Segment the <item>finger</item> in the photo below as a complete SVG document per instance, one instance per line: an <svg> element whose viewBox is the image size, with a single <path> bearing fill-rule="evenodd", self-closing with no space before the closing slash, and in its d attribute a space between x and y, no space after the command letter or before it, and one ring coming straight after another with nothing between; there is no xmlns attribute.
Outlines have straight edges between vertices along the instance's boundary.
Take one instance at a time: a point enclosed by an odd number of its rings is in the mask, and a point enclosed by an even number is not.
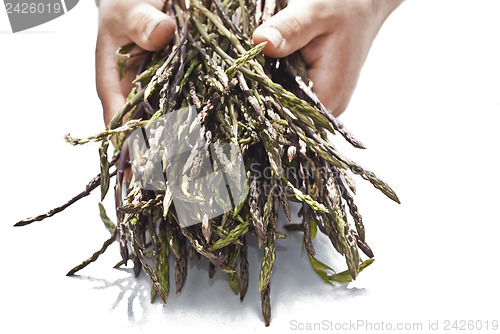
<svg viewBox="0 0 500 334"><path fill-rule="evenodd" d="M254 43L257 44L264 42L268 42L262 53L275 58L284 57L305 46L317 36L325 32L328 27L328 23L326 21L327 15L325 15L323 6L321 2L312 1L294 0L287 7L265 22L254 31L253 36Z"/></svg>
<svg viewBox="0 0 500 334"><path fill-rule="evenodd" d="M136 5L126 12L126 20L124 20L123 28L130 39L143 49L150 51L155 51L164 47L173 39L176 27L176 25L173 19L150 4L143 2L138 2Z"/></svg>
<svg viewBox="0 0 500 334"><path fill-rule="evenodd" d="M362 56L363 52L351 52L352 48L347 45L342 38L331 37L329 38L320 38L315 40L305 48L301 50L302 57L307 63L311 64L308 70L308 75L314 84L313 89L322 102L332 113L336 117L340 115L347 107L356 86L364 59ZM323 55L328 53L332 57L319 57L316 55ZM354 50L358 50L360 46L353 46Z"/></svg>
<svg viewBox="0 0 500 334"><path fill-rule="evenodd" d="M329 63L326 67L313 67L308 70L311 79L314 83L314 91L320 100L328 109L334 117L337 117L345 111L348 105L357 82L351 79L354 79L344 71L337 71L334 79L331 74L331 73L337 69Z"/></svg>
<svg viewBox="0 0 500 334"><path fill-rule="evenodd" d="M107 34L99 34L97 39L96 50L96 84L97 92L102 104L104 120L107 126L113 117L121 108L125 102L125 98L120 83L119 75L116 60L116 51L119 46L121 41L117 41Z"/></svg>

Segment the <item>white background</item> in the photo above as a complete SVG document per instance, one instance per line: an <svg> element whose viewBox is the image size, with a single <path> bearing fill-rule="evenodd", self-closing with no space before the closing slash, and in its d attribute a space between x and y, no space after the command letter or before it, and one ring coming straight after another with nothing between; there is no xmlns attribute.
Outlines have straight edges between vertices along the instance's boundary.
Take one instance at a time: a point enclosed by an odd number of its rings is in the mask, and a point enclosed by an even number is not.
<svg viewBox="0 0 500 334"><path fill-rule="evenodd" d="M110 268L120 259L116 244L98 261L72 278L65 277L67 271L97 250L109 235L98 217L98 191L51 219L22 228L11 227L18 220L44 212L82 190L87 181L98 173L98 146L70 147L62 138L67 131L80 138L98 132L104 127L94 82L94 52L97 11L93 1L82 1L66 15L46 24L21 33L12 34L3 9L0 18L1 195L0 252L1 256L0 293L0 331L6 333L64 332L133 333L149 330L165 331L172 330L219 332L293 331L293 321L302 323L327 321L342 322L365 320L374 323L422 322L426 328L429 321L462 320L500 320L498 253L500 182L498 153L500 114L500 1L408 0L388 20L375 41L349 108L341 119L369 148L361 152L337 142L341 150L389 182L401 199L402 205L394 204L361 179L357 179L358 191L356 202L365 221L368 242L374 250L376 261L354 283L330 287L317 278L300 250L300 236L291 234L288 239L279 242L272 286L272 320L269 329L263 326L257 284L260 250L251 249L251 283L243 304L233 294L221 272L211 281L206 274L207 263L189 265L188 280L181 294L175 294L173 285L167 305L149 303L149 281L143 274L136 280L130 268L118 270ZM325 238L318 238L316 246L320 259L341 270L346 268Z"/></svg>

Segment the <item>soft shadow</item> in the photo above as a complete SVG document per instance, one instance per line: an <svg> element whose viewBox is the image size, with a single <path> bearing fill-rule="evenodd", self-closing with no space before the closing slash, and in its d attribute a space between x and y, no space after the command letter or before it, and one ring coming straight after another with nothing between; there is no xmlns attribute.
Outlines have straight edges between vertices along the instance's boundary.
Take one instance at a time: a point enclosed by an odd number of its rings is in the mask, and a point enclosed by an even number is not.
<svg viewBox="0 0 500 334"><path fill-rule="evenodd" d="M144 311L141 318L137 319L136 315L134 314L133 307L135 300L139 301L140 305L145 309L150 305L150 282L149 277L142 273L136 278L132 268L121 268L116 270L127 272L129 276L111 281L102 278L98 278L89 276L77 275L71 277L96 283L92 288L99 290L111 288L115 289L119 289L116 299L111 305L111 309L116 309L120 303L125 302L127 303L127 310L128 320L132 322L137 322L139 323L144 321L146 313ZM128 293L130 295L126 297Z"/></svg>
<svg viewBox="0 0 500 334"><path fill-rule="evenodd" d="M199 263L195 260L189 261L187 279L181 293L175 293L175 282L173 260L170 269L170 292L165 306L159 297L151 304L151 283L144 271L136 278L131 267L124 267L116 269L130 274L126 277L111 281L100 278L74 275L75 278L96 282L94 289L118 288L119 292L111 306L114 310L122 303L127 303L128 321L135 323L145 322L151 308L157 310L161 308L162 313L173 316L179 314L195 316L212 312L230 321L237 318L243 312L261 319L260 296L258 289L258 280L263 250L258 248L257 242L252 235L249 239L248 260L250 264L249 288L243 302L231 291L225 273L218 271L212 280L208 276L208 260L203 258ZM348 284L337 284L331 286L322 281L312 269L308 261L305 251L301 251L302 233L296 232L287 232L287 239L276 241L276 258L271 285L271 297L273 310L284 312L296 301L313 298L334 303L342 303L342 300L365 295L366 289L360 288L348 288ZM341 268L345 271L345 263L342 257L337 254L327 238L319 233L314 243L319 258L334 268ZM139 318L134 312L134 307L137 303L142 308L142 314ZM284 223L280 221L279 226Z"/></svg>

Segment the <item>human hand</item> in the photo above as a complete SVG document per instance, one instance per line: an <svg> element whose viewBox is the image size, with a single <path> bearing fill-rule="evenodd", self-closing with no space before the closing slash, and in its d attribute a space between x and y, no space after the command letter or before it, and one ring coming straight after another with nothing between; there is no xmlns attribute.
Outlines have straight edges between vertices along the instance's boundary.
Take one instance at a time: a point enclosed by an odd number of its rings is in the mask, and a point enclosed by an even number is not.
<svg viewBox="0 0 500 334"><path fill-rule="evenodd" d="M125 77L120 81L117 65L117 57L116 52L119 47L134 42L137 46L130 53L136 53L143 50L156 51L167 45L173 38L176 27L174 20L161 11L164 5L165 0L99 0L99 26L96 49L96 83L98 95L102 102L105 124L107 125L124 104L126 98L133 86L132 81L135 76L142 57L138 57L127 60L127 71Z"/></svg>
<svg viewBox="0 0 500 334"><path fill-rule="evenodd" d="M286 56L300 49L301 54L307 66L309 77L314 84L313 89L324 105L336 116L340 115L346 108L357 83L361 69L364 63L372 43L384 21L390 14L403 0L290 0L288 6L269 19L254 31L253 38L255 44L267 41L267 45L262 52L266 55L277 58Z"/></svg>

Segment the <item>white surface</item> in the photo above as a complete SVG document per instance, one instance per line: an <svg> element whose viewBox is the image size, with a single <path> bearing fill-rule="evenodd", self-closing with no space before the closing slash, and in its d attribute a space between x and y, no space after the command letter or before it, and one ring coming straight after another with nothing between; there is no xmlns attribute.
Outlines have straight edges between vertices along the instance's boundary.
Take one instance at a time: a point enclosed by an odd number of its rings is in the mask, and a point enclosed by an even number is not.
<svg viewBox="0 0 500 334"><path fill-rule="evenodd" d="M257 290L258 250L252 249L250 289L243 304L231 291L220 272L212 281L206 275L206 263L189 265L188 280L181 295L171 292L167 305L149 303L149 283L144 274L136 280L129 269L115 270L110 267L119 259L118 247L114 244L101 259L72 278L64 276L68 270L97 250L108 236L99 219L97 207L97 192L53 218L24 228L12 228L13 224L20 219L44 212L75 194L98 172L97 146L71 147L62 140L65 132L81 137L98 132L103 126L99 101L95 93L93 61L97 13L92 1L81 1L76 8L59 19L22 33L11 34L5 13L0 13L0 89L2 118L1 199L0 251L2 255L0 331L8 333L60 332L133 333L149 330L200 330L207 332L293 331L293 322L350 321L366 320L375 323L422 322L425 330L429 322L438 320L442 329L445 320L499 320L499 279L497 246L500 224L498 210L500 181L498 152L500 115L500 26L498 1L409 1L403 4L386 23L375 42L349 109L341 119L369 148L363 152L338 144L345 153L387 180L397 192L403 204L395 205L361 179L356 180L359 190L355 200L365 221L368 241L375 252L376 260L353 284L331 288L315 277L304 255L299 258L300 239L292 234L278 245L272 287L272 319L270 328L264 327L260 312L260 298ZM321 259L343 270L345 265L324 238L316 246Z"/></svg>

